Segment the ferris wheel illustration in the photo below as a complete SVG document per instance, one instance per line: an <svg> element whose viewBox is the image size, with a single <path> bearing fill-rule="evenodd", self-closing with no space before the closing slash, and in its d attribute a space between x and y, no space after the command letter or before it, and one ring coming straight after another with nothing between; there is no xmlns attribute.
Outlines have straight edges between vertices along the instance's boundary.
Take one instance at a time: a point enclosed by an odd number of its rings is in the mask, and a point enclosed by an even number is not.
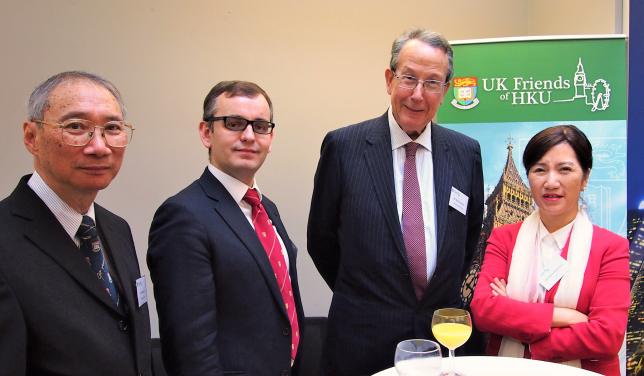
<svg viewBox="0 0 644 376"><path fill-rule="evenodd" d="M593 85L591 93L592 101L593 106L591 111L594 112L598 110L602 111L609 107L611 89L609 83L602 79L597 79Z"/></svg>

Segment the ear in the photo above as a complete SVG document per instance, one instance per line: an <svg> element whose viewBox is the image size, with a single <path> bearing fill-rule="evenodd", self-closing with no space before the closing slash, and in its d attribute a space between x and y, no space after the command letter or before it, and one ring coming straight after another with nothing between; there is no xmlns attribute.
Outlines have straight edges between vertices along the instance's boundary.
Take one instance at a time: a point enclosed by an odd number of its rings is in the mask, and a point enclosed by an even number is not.
<svg viewBox="0 0 644 376"><path fill-rule="evenodd" d="M274 129L272 133L271 131L270 138L270 142L269 147L267 153L270 153L272 149L272 145L273 137L275 132Z"/></svg>
<svg viewBox="0 0 644 376"><path fill-rule="evenodd" d="M212 138L212 133L210 129L210 125L208 122L202 121L199 124L199 131L201 139L203 144L206 148L210 149L212 145L211 136Z"/></svg>
<svg viewBox="0 0 644 376"><path fill-rule="evenodd" d="M586 189L588 181L589 181L589 177L591 173L591 169L589 169L587 174L583 177L582 182L581 191L583 191Z"/></svg>
<svg viewBox="0 0 644 376"><path fill-rule="evenodd" d="M387 91L387 92L390 96L392 93L392 89L393 81L395 78L394 74L393 76L393 71L389 68L387 68L385 72L386 83Z"/></svg>
<svg viewBox="0 0 644 376"><path fill-rule="evenodd" d="M38 147L37 140L39 131L40 131L37 123L29 121L25 121L23 124L23 140L26 147L28 151L32 154L36 156L38 155Z"/></svg>

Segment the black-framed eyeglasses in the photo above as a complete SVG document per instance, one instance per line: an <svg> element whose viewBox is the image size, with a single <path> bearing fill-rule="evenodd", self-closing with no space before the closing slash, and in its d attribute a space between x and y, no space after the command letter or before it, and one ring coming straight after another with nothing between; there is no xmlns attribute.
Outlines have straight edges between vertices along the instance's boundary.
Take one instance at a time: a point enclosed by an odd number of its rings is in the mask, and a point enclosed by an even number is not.
<svg viewBox="0 0 644 376"><path fill-rule="evenodd" d="M250 124L254 132L258 134L271 134L275 126L274 123L263 120L249 120L241 117L235 116L225 116L221 117L211 117L205 120L211 124L211 131L212 129L212 122L220 120L223 120L225 127L230 130L235 131L244 131L247 127Z"/></svg>
<svg viewBox="0 0 644 376"><path fill-rule="evenodd" d="M52 122L48 122L40 120L34 120L34 122L48 125L60 128L63 142L68 145L73 146L83 146L88 144L92 139L96 132L96 128L100 128L103 130L99 133L104 137L106 144L112 147L125 147L131 142L133 135L134 128L129 123L122 121L111 121L106 123L102 126L95 125L92 121L84 119L68 119L61 124Z"/></svg>
<svg viewBox="0 0 644 376"><path fill-rule="evenodd" d="M392 68L392 72L398 80L398 86L405 89L413 90L421 82L425 91L429 93L442 93L443 90L447 83L431 79L425 80L420 80L413 76L407 75L402 75L398 76Z"/></svg>

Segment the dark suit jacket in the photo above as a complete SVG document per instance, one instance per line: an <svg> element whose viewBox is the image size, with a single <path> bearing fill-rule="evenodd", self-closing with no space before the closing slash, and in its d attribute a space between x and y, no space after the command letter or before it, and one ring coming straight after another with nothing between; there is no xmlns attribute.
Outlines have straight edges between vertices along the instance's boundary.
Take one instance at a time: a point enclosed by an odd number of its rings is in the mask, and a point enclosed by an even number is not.
<svg viewBox="0 0 644 376"><path fill-rule="evenodd" d="M392 366L397 343L405 339L424 338L432 339L431 322L434 309L462 306L460 295L461 282L468 270L476 249L480 233L483 209L483 184L480 148L476 140L431 123L436 213L437 257L436 269L420 302L414 294L395 198L392 151L388 117L386 113L380 117L331 132L325 138L316 175L308 226L308 250L318 270L334 293L329 315L328 329L323 358L323 368L326 375L369 375ZM452 186L469 197L467 215L462 214L448 205Z"/></svg>
<svg viewBox="0 0 644 376"><path fill-rule="evenodd" d="M135 280L141 276L129 225L123 220L95 203L95 214L102 244L111 257L112 272L123 294L129 313L126 317L120 313L75 244L49 209L27 184L29 176L24 176L11 195L0 203L0 307L0 375L151 375L150 327L147 303L138 308Z"/></svg>
<svg viewBox="0 0 644 376"><path fill-rule="evenodd" d="M200 179L163 203L156 213L151 226L147 259L153 282L159 320L163 359L168 375L254 375L261 376L291 374L291 338L290 323L270 261L256 233L232 197L221 183L206 169ZM289 271L297 309L300 331L305 324L296 274L296 250L282 223L275 205L264 195L262 203L286 246L290 263ZM292 374L296 374L299 356L296 361Z"/></svg>

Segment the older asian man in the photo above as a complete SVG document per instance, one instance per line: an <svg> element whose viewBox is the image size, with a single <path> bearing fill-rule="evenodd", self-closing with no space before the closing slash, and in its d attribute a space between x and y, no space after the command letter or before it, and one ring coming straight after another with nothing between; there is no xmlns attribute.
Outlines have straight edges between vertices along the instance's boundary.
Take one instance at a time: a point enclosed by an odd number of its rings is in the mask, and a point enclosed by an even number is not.
<svg viewBox="0 0 644 376"><path fill-rule="evenodd" d="M150 334L148 305L137 299L137 284L141 286L141 277L131 232L127 222L94 202L97 192L106 188L119 172L126 148L132 137L133 128L124 121L125 111L119 92L112 83L94 74L83 72L64 72L50 78L35 89L28 100L29 120L23 123L25 147L34 157L35 172L22 178L12 194L0 202L0 334L0 375L151 375Z"/></svg>

